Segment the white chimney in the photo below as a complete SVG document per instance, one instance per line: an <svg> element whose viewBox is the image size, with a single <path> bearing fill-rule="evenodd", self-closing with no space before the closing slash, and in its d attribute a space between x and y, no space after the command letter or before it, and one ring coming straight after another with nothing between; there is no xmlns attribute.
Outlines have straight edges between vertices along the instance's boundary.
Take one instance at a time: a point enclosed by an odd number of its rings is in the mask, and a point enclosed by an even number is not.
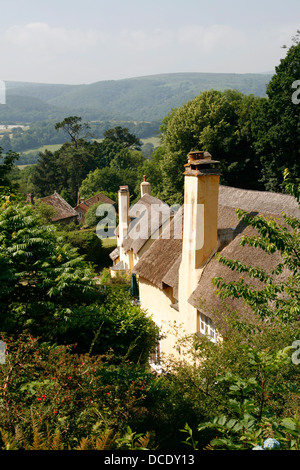
<svg viewBox="0 0 300 470"><path fill-rule="evenodd" d="M118 244L117 242L121 254L122 248L122 244L128 233L129 223L129 191L128 186L120 186L118 193L118 205L119 219L118 240Z"/></svg>

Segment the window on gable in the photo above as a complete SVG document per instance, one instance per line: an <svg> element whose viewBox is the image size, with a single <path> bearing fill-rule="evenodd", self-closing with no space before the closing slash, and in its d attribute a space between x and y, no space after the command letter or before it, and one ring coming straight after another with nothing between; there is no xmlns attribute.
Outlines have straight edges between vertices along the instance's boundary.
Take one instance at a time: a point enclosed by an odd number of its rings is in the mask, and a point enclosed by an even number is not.
<svg viewBox="0 0 300 470"><path fill-rule="evenodd" d="M216 329L214 324L211 318L202 313L203 312L198 311L198 331L203 334L209 336L212 341L215 342L216 340Z"/></svg>

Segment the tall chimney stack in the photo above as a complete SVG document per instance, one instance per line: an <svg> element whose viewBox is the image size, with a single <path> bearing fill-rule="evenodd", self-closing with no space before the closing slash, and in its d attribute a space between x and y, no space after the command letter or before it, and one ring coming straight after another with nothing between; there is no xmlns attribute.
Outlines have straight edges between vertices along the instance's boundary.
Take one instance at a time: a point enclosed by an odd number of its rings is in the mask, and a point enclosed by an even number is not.
<svg viewBox="0 0 300 470"><path fill-rule="evenodd" d="M128 233L129 225L129 191L128 186L120 186L118 193L118 203L119 221L118 244L119 249L121 255L122 249L122 244Z"/></svg>
<svg viewBox="0 0 300 470"><path fill-rule="evenodd" d="M212 160L211 155L207 152L194 151L189 153L188 158L188 162L185 166L184 179L184 214L183 247L184 255L189 258L190 265L191 269L199 269L217 247L217 229L218 207L219 182L220 176L218 161Z"/></svg>
<svg viewBox="0 0 300 470"><path fill-rule="evenodd" d="M179 272L179 309L183 305L184 311L188 312L191 331L196 331L196 319L194 315L194 311L188 303L188 299L195 289L200 278L205 263L216 250L218 242L217 226L218 220L218 206L219 184L220 175L219 168L219 162L212 159L208 152L198 151L193 151L188 154L188 162L185 166L184 177L184 211L183 230L182 259Z"/></svg>

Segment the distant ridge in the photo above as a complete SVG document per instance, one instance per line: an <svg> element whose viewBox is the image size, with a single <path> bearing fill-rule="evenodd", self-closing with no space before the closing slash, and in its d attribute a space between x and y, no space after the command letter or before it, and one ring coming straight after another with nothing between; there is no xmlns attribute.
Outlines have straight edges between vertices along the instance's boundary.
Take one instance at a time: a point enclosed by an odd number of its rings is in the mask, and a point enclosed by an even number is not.
<svg viewBox="0 0 300 470"><path fill-rule="evenodd" d="M115 120L159 121L169 113L172 109L182 105L204 91L211 89L223 90L228 89L235 89L245 94L253 94L261 97L266 95L266 87L273 74L199 73L173 73L146 76L116 80L101 81L89 84L75 85L20 82L5 82L7 92L6 105L0 107L0 123L24 123L43 120L60 119L68 115L76 114L87 120Z"/></svg>

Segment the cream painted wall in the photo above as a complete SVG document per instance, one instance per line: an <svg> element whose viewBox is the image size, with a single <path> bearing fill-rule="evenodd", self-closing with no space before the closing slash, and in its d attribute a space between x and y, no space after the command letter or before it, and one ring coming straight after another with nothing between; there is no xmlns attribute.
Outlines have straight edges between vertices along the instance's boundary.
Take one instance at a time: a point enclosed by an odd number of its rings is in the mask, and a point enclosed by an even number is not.
<svg viewBox="0 0 300 470"><path fill-rule="evenodd" d="M160 343L160 350L163 355L170 355L172 354L178 357L180 354L177 348L176 342L179 337L192 332L190 331L186 331L184 322L185 318L175 309L170 306L174 303L173 293L173 289L169 287L169 288L162 290L143 278L139 278L139 287L141 307L145 309L151 317L155 323L160 329L161 334L165 336ZM196 309L193 310L197 313L197 312Z"/></svg>

